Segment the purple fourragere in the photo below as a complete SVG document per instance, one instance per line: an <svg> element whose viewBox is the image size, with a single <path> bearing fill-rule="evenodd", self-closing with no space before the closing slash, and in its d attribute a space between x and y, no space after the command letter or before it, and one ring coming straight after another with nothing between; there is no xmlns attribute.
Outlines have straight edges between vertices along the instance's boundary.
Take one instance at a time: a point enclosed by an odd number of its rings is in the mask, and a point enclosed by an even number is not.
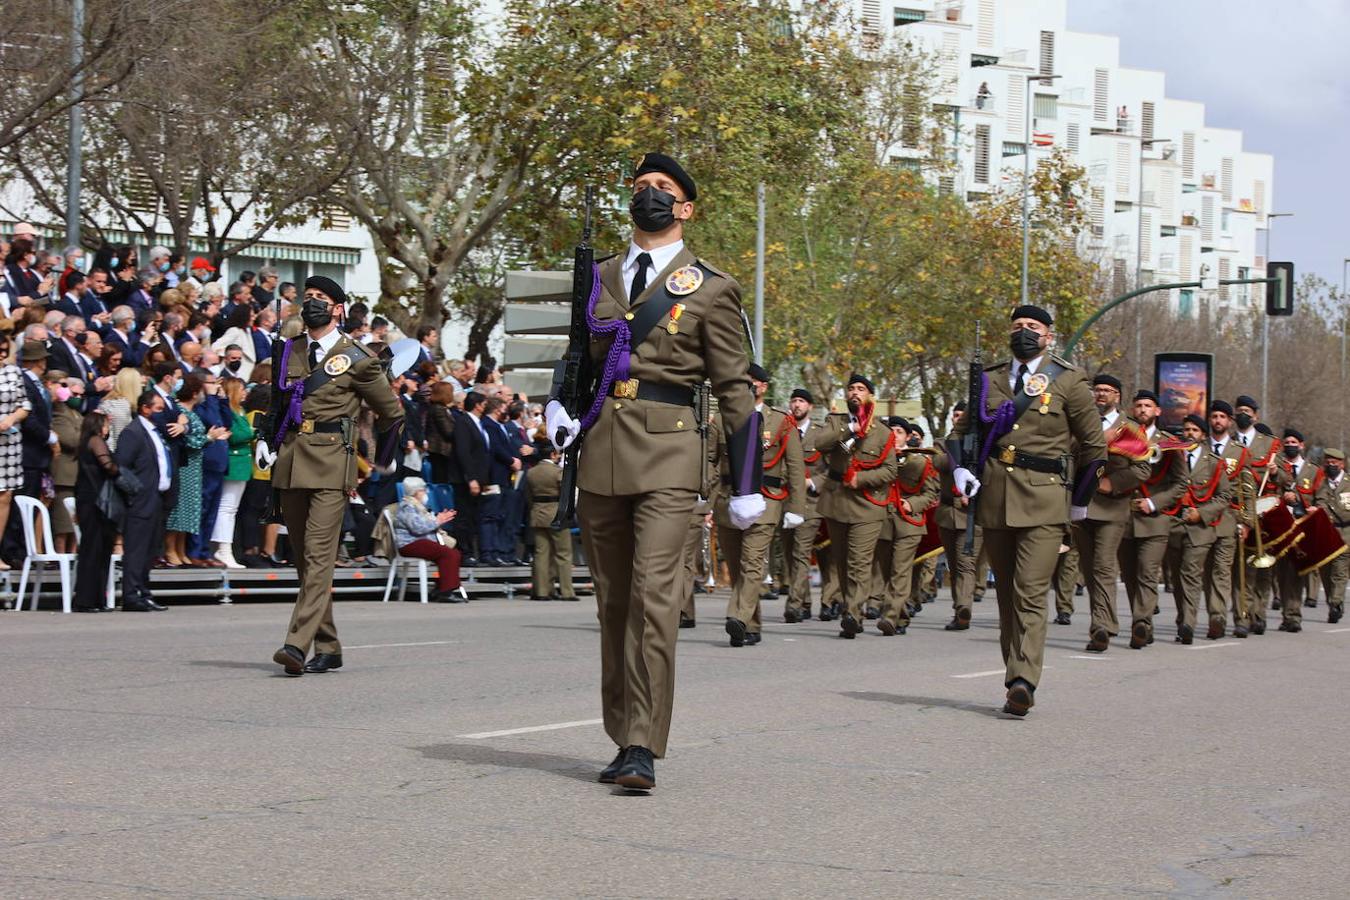
<svg viewBox="0 0 1350 900"><path fill-rule="evenodd" d="M622 318L610 321L599 320L593 315L601 290L601 283L598 265L592 264L592 287L586 309L587 324L592 334L613 334L614 339L610 346L592 405L581 420L581 431L587 431L598 418L614 381L628 380L631 357L631 331L626 320Z"/></svg>
<svg viewBox="0 0 1350 900"><path fill-rule="evenodd" d="M992 415L986 413L987 401L989 390L989 379L987 373L982 373L981 389L978 410L982 422L986 427L986 437L977 462L977 471L982 471L984 466L992 452L995 442L1010 431L1016 415L1016 408L1014 402L1010 400L1005 401L998 406Z"/></svg>
<svg viewBox="0 0 1350 900"><path fill-rule="evenodd" d="M288 394L289 398L284 416L278 426L276 439L277 447L282 443L290 427L299 425L303 417L304 379L297 379L288 383L288 366L289 358L295 339L287 339L283 349L280 363L281 369L278 385L279 389Z"/></svg>

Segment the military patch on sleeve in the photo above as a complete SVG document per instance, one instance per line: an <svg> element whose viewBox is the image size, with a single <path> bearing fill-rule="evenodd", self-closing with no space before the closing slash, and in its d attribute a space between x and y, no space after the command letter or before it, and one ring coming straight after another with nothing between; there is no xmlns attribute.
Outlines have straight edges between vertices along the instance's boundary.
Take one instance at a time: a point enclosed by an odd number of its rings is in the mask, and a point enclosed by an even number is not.
<svg viewBox="0 0 1350 900"><path fill-rule="evenodd" d="M332 377L336 377L347 371L350 367L352 362L349 356L343 354L334 356L326 361L324 365L324 369L325 373Z"/></svg>

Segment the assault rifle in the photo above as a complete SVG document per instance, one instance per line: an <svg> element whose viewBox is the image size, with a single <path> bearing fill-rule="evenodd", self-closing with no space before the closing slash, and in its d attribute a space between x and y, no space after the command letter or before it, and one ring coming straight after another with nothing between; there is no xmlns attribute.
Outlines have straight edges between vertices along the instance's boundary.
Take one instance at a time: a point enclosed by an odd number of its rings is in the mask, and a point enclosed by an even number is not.
<svg viewBox="0 0 1350 900"><path fill-rule="evenodd" d="M580 420L591 404L594 379L589 353L589 329L587 323L587 305L597 276L591 244L594 187L587 185L584 196L584 218L581 239L575 250L568 350L555 368L554 389L551 394L574 419ZM564 452L563 471L557 511L552 525L554 529L570 528L575 513L577 465L581 443L585 437L581 433ZM555 441L561 443L567 433L560 429Z"/></svg>
<svg viewBox="0 0 1350 900"><path fill-rule="evenodd" d="M982 443L983 416L982 399L984 377L981 350L981 325L977 320L975 330L975 348L968 375L968 395L966 409L966 430L961 445L960 465L979 478L979 454ZM970 497L966 510L966 525L963 552L973 556L976 521L976 497Z"/></svg>

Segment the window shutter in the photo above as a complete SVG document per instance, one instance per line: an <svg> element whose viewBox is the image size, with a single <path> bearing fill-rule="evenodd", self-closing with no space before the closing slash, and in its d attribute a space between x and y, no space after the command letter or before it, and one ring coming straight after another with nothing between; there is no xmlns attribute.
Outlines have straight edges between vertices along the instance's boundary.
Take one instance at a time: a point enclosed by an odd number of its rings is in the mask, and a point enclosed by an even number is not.
<svg viewBox="0 0 1350 900"><path fill-rule="evenodd" d="M1108 121L1109 97L1109 73L1107 69L1099 68L1095 70L1094 80L1093 113L1094 121L1103 122Z"/></svg>
<svg viewBox="0 0 1350 900"><path fill-rule="evenodd" d="M1040 31L1039 74L1044 75L1054 74L1055 48L1055 35L1053 31Z"/></svg>
<svg viewBox="0 0 1350 900"><path fill-rule="evenodd" d="M1195 178L1195 133L1187 130L1183 133L1182 148L1182 175L1184 180L1193 182Z"/></svg>
<svg viewBox="0 0 1350 900"><path fill-rule="evenodd" d="M1134 200L1131 190L1131 146L1128 142L1118 141L1115 148L1115 167L1116 171L1115 188L1119 200Z"/></svg>
<svg viewBox="0 0 1350 900"><path fill-rule="evenodd" d="M1230 157L1224 157L1221 163L1221 187L1222 199L1225 204L1231 204L1233 199L1234 160Z"/></svg>
<svg viewBox="0 0 1350 900"><path fill-rule="evenodd" d="M1141 139L1148 142L1154 138L1155 113L1155 103L1148 101L1142 102L1141 123Z"/></svg>
<svg viewBox="0 0 1350 900"><path fill-rule="evenodd" d="M995 44L995 26L996 4L995 0L979 0L978 15L978 22L976 30L976 37L977 45L981 48L993 48Z"/></svg>
<svg viewBox="0 0 1350 900"><path fill-rule="evenodd" d="M986 125L977 125L975 133L975 146L974 177L977 184L989 184L989 176L990 127Z"/></svg>

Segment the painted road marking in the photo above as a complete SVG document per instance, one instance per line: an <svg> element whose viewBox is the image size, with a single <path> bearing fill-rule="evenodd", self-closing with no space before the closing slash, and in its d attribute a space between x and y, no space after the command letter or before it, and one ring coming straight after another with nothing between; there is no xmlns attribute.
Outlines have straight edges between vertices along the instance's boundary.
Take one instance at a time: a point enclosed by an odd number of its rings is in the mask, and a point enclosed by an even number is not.
<svg viewBox="0 0 1350 900"><path fill-rule="evenodd" d="M475 740L530 733L559 730L577 727L596 725L603 723L603 719L590 719L511 729L459 735L460 738Z"/></svg>
<svg viewBox="0 0 1350 900"><path fill-rule="evenodd" d="M446 641L437 641L394 643L362 645L346 645L345 650L392 648L407 647L452 645L463 643L455 639Z"/></svg>

